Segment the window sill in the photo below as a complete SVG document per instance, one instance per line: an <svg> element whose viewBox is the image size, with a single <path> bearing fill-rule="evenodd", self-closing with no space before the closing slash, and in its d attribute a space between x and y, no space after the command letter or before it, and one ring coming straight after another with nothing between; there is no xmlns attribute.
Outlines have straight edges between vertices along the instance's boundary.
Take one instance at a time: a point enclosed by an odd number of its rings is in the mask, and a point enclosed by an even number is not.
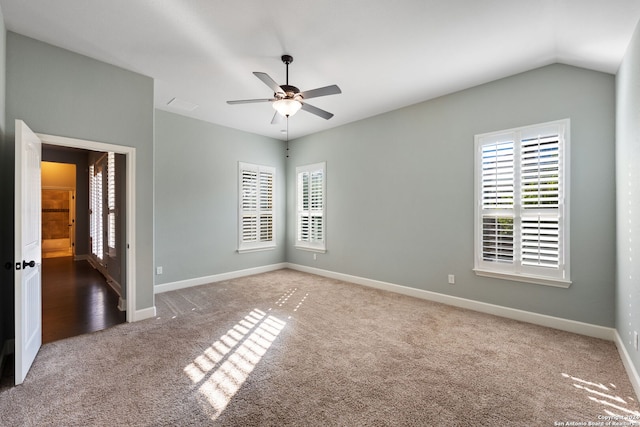
<svg viewBox="0 0 640 427"><path fill-rule="evenodd" d="M572 282L570 280L562 279L557 279L532 275L507 273L477 269L473 269L476 275L481 276L509 280L542 285L563 288L569 288Z"/></svg>
<svg viewBox="0 0 640 427"><path fill-rule="evenodd" d="M273 250L277 249L275 245L271 246L270 246L251 248L247 248L237 249L238 254L239 253L245 253L256 252Z"/></svg>
<svg viewBox="0 0 640 427"><path fill-rule="evenodd" d="M294 246L296 249L306 251L320 253L326 253L326 248L319 248L304 246L294 245Z"/></svg>

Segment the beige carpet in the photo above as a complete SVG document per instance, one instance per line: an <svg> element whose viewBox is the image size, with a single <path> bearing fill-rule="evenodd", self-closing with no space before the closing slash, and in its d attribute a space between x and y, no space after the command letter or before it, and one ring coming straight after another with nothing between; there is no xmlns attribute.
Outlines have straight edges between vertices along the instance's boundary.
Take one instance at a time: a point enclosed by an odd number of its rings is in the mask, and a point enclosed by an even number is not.
<svg viewBox="0 0 640 427"><path fill-rule="evenodd" d="M0 425L5 426L130 426L216 425L235 426L546 426L606 422L606 417L618 416L627 425L640 414L639 406L613 343L434 303L289 270L279 271L156 295L158 317L44 345L23 385L0 388Z"/></svg>

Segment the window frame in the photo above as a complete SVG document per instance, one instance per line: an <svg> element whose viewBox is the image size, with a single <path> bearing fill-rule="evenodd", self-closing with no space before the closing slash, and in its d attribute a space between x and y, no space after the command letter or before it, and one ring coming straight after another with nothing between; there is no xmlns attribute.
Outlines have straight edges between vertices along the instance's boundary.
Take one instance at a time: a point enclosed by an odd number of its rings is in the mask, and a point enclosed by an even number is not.
<svg viewBox="0 0 640 427"><path fill-rule="evenodd" d="M238 162L238 247L237 252L242 253L258 251L271 250L276 249L276 198L275 194L276 178L276 168L271 166L261 165L243 162ZM249 203L255 205L255 209L245 209L245 201L247 200L244 182L244 172L252 172L256 174L255 191L255 195ZM271 181L270 194L265 195L270 198L269 204L272 209L263 209L259 203L263 195L260 184L260 178L261 174L271 174ZM255 239L251 240L245 240L244 218L249 215L255 217L256 221L256 228ZM271 236L270 240L260 240L261 224L261 219L265 216L270 216L271 220Z"/></svg>
<svg viewBox="0 0 640 427"><path fill-rule="evenodd" d="M570 218L569 214L570 200L570 119L564 119L555 121L476 135L474 139L475 164L474 179L474 271L476 275L565 288L571 286L570 271ZM523 160L521 152L527 141L549 135L558 135L558 200L557 207L526 207L522 205L524 185L522 167ZM513 177L512 204L503 208L483 208L483 147L509 143L513 145ZM558 268L528 265L522 262L522 254L523 230L522 219L531 217L558 222ZM513 261L484 260L483 243L483 219L487 217L504 218L513 217Z"/></svg>
<svg viewBox="0 0 640 427"><path fill-rule="evenodd" d="M326 253L326 234L327 226L326 203L326 161L297 167L295 176L296 188L296 196L295 205L296 209L295 230L295 242L294 247L298 249L322 253ZM321 192L321 209L311 209L311 199L307 203L308 208L304 210L304 199L301 178L302 174L310 174L316 173L320 170L322 175ZM304 216L311 217L322 217L321 226L322 239L316 240L311 238L307 239L300 239L303 233L301 220ZM311 198L313 181L309 178L307 191L308 197Z"/></svg>

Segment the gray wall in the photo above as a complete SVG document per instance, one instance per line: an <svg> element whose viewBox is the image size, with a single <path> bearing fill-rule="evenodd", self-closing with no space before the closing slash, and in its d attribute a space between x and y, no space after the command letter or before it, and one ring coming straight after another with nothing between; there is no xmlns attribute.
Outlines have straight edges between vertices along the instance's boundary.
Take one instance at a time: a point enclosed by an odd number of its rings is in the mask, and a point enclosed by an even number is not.
<svg viewBox="0 0 640 427"><path fill-rule="evenodd" d="M13 307L13 272L4 268L5 261L13 263L13 203L0 203L0 354L7 340L13 338L14 334L13 321L14 314ZM6 42L6 31L3 14L0 9L0 199L4 201L13 199L13 151L5 139L6 126L5 108ZM0 360L0 368L4 361Z"/></svg>
<svg viewBox="0 0 640 427"><path fill-rule="evenodd" d="M636 370L640 371L640 356L633 344L633 331L640 332L640 260L638 256L640 252L640 194L638 190L640 184L640 26L638 26L619 70L616 81L617 103L616 137L617 233L617 311L616 328L634 364Z"/></svg>
<svg viewBox="0 0 640 427"><path fill-rule="evenodd" d="M7 89L6 96L8 145L13 148L14 119L22 119L36 132L132 147L136 148L136 305L137 310L153 307L153 130L153 79L10 32L7 35Z"/></svg>
<svg viewBox="0 0 640 427"><path fill-rule="evenodd" d="M292 143L288 171L288 218L294 218L295 166L327 161L327 254L318 254L315 262L311 253L293 249L294 220L288 224L287 242L289 262L529 311L609 327L614 326L615 237L614 132L615 81L612 75L561 65L552 65L296 140ZM474 134L539 123L564 118L571 118L571 287L566 289L475 276L473 272L474 186ZM456 285L447 284L447 274L456 274Z"/></svg>
<svg viewBox="0 0 640 427"><path fill-rule="evenodd" d="M282 141L243 132L163 111L157 109L155 127L155 172L156 266L163 266L163 275L156 276L156 284L169 283L278 263L285 262L285 149ZM239 161L276 167L276 249L240 254L236 252L238 240L238 166Z"/></svg>

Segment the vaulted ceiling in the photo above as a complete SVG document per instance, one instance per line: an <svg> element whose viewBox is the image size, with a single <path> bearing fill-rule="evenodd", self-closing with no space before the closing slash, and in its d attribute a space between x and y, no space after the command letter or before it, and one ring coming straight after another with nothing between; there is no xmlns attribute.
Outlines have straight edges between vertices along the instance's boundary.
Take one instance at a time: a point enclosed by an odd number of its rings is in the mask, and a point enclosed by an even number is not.
<svg viewBox="0 0 640 427"><path fill-rule="evenodd" d="M640 17L640 0L339 0L120 0L98 1L76 0L0 0L7 29L153 78L155 82L155 104L157 108L262 135L283 139L283 125L270 124L274 112L269 103L228 105L227 100L272 97L273 91L251 73L257 70L268 74L280 84L285 84L285 67L280 58L283 53L295 57L289 68L289 83L305 90L337 83L343 94L314 98L310 104L336 114L330 121L302 111L289 119L289 138L300 137L538 67L557 62L615 74ZM174 97L180 102L167 105Z"/></svg>

